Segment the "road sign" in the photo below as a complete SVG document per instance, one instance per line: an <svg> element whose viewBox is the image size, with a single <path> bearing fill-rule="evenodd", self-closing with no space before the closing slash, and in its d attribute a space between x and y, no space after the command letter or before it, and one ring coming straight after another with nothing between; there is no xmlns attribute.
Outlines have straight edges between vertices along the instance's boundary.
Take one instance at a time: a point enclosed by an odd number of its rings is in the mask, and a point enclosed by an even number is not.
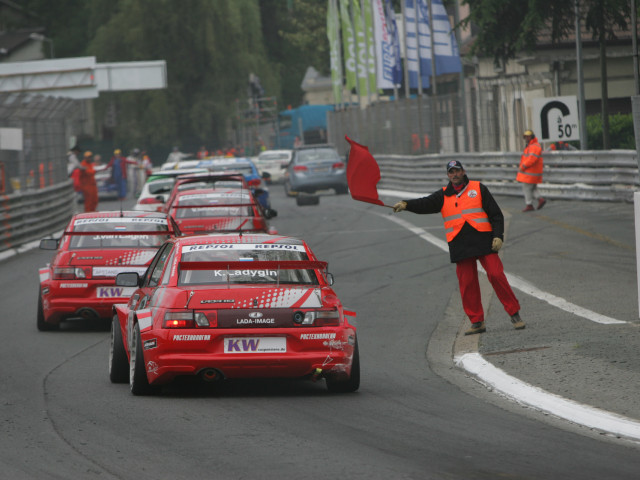
<svg viewBox="0 0 640 480"><path fill-rule="evenodd" d="M580 134L577 96L564 96L563 97L541 98L533 99L532 103L533 125L533 130L540 142L568 141L575 140L580 140Z"/></svg>

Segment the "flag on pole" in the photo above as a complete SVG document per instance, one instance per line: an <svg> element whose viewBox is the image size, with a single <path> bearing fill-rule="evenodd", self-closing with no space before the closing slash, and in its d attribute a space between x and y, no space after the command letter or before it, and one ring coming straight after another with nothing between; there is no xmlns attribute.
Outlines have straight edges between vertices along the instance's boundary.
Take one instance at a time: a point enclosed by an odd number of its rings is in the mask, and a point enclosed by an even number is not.
<svg viewBox="0 0 640 480"><path fill-rule="evenodd" d="M373 13L375 40L375 52L377 59L377 88L382 89L392 89L402 83L402 69L400 53L400 43L395 18L395 14L389 0L373 0Z"/></svg>
<svg viewBox="0 0 640 480"><path fill-rule="evenodd" d="M377 185L381 177L379 166L371 154L366 146L357 143L345 135L345 139L349 142L350 146L347 167L347 180L351 196L355 200L383 206L387 206L378 198Z"/></svg>
<svg viewBox="0 0 640 480"><path fill-rule="evenodd" d="M330 53L331 78L333 95L335 104L342 104L342 66L341 51L339 37L339 14L337 4L337 0L329 0L327 15L327 36L329 41Z"/></svg>
<svg viewBox="0 0 640 480"><path fill-rule="evenodd" d="M410 88L418 88L420 84L423 89L430 87L431 67L431 43L430 34L431 34L428 23L428 10L426 4L426 0L405 0L406 42L406 54ZM418 80L418 74L421 79L421 84Z"/></svg>
<svg viewBox="0 0 640 480"><path fill-rule="evenodd" d="M377 91L377 81L375 43L374 34L373 19L372 0L364 0L363 5L365 35L367 47L367 72L370 92L373 93Z"/></svg>
<svg viewBox="0 0 640 480"><path fill-rule="evenodd" d="M449 17L441 0L431 0L431 7L433 18L431 23L433 27L432 29L435 53L436 73L438 75L448 73L457 73L461 72L462 67L457 43L454 32L450 24Z"/></svg>
<svg viewBox="0 0 640 480"><path fill-rule="evenodd" d="M350 17L349 10L349 0L340 0L340 13L342 29L344 59L346 86L350 91L356 87L356 75L355 40L353 28Z"/></svg>
<svg viewBox="0 0 640 480"><path fill-rule="evenodd" d="M361 96L367 95L370 91L368 86L367 57L367 50L366 35L360 4L360 0L352 0L353 26L356 42L357 70L357 76L359 87L359 91Z"/></svg>

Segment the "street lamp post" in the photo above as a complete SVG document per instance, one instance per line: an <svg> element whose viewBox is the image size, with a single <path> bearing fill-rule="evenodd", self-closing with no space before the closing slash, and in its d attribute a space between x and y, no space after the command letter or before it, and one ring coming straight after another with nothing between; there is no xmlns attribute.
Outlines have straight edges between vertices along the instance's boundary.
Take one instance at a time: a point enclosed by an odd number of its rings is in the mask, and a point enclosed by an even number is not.
<svg viewBox="0 0 640 480"><path fill-rule="evenodd" d="M49 43L50 51L50 58L55 58L55 54L53 40L41 34L37 33L31 33L29 36L30 39L38 41L45 42Z"/></svg>

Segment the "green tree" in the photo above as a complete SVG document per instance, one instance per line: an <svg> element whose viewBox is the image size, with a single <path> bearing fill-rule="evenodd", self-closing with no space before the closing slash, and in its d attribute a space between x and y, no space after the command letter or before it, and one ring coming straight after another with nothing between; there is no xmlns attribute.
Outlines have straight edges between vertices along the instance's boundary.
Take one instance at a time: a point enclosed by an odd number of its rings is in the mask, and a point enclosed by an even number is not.
<svg viewBox="0 0 640 480"><path fill-rule="evenodd" d="M475 25L478 29L477 37L472 49L472 54L491 56L497 65L502 65L520 52L530 53L535 51L540 33L550 30L553 43L566 38L575 31L575 0L518 0L514 1L496 0L463 0L470 8L470 16L462 23ZM630 3L626 0L580 0L581 15L584 20L583 24L600 46L602 97L603 145L605 149L609 148L607 71L606 66L606 41L616 38L615 31L619 29L626 30L630 12Z"/></svg>

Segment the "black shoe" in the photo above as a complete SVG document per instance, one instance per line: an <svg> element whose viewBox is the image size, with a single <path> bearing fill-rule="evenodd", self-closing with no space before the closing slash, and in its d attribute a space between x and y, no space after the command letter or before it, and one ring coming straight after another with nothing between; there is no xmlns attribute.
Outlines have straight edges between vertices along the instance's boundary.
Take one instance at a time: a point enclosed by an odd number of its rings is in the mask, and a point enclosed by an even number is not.
<svg viewBox="0 0 640 480"><path fill-rule="evenodd" d="M472 323L472 324L471 328L466 331L464 335L469 335L482 333L486 331L485 327L484 322L478 322L476 323Z"/></svg>

